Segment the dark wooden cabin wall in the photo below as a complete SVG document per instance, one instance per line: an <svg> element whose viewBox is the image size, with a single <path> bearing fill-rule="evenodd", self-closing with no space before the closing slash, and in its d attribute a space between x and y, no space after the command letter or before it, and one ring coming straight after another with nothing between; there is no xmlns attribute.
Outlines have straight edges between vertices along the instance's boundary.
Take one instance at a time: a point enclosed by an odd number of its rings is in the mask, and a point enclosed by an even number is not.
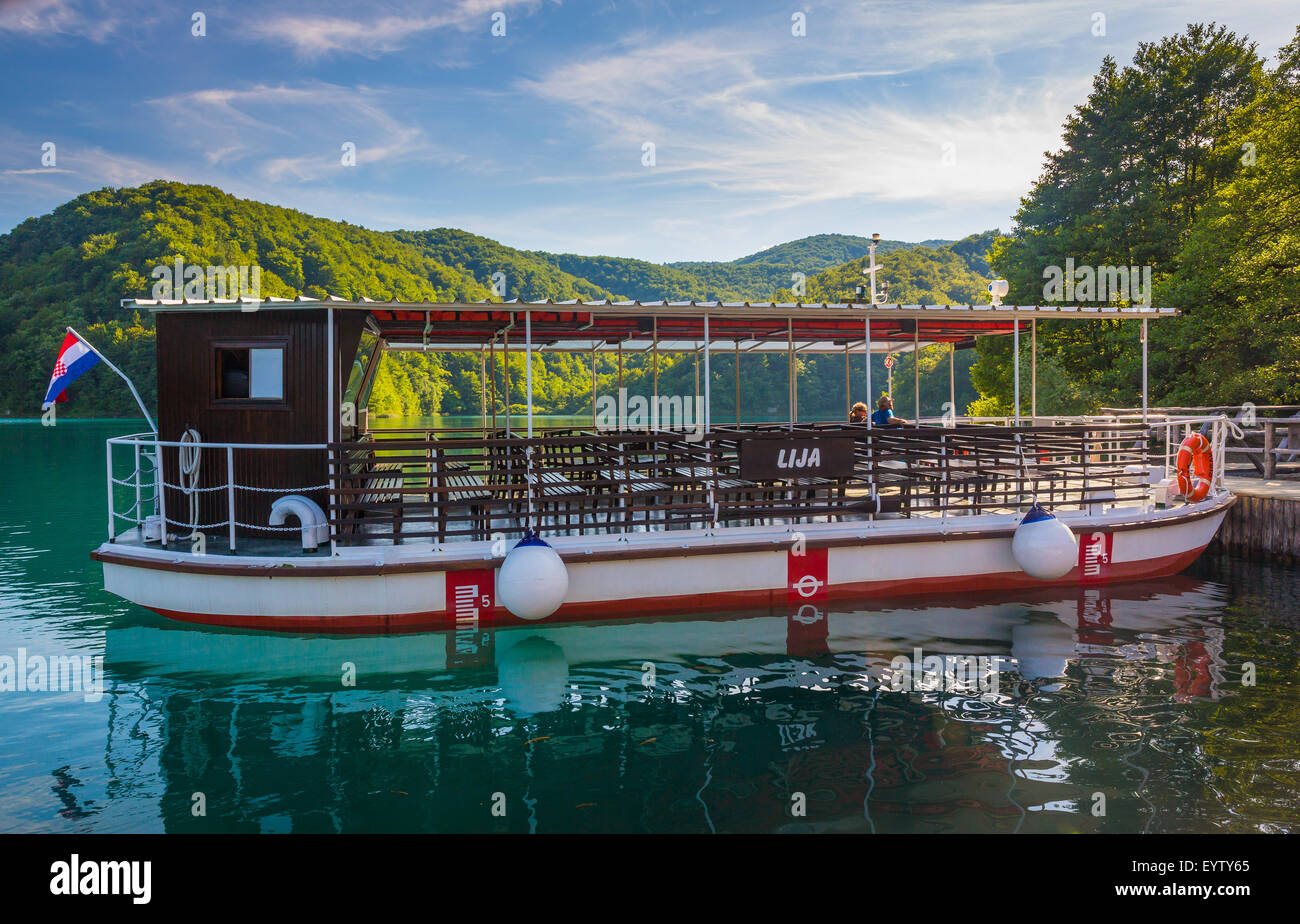
<svg viewBox="0 0 1300 924"><path fill-rule="evenodd" d="M327 442L325 363L327 345L326 310L236 312L230 311L160 312L157 317L159 432L162 440L179 440L187 428L195 428L204 442L270 443L322 443ZM273 490L236 492L236 520L246 524L267 524L272 502L282 494L328 483L327 455L323 450L235 450L235 483ZM278 339L284 342L284 402L271 406L224 406L216 401L215 344L224 341ZM364 313L335 311L337 369L351 369L364 321ZM224 487L227 479L225 451L209 449L201 453L200 488ZM201 492L198 519L201 526L227 520L227 498L225 490ZM169 520L189 522L189 500L174 488L165 494ZM170 484L180 484L178 449L164 450L166 477ZM302 491L327 511L329 498L324 490ZM227 534L225 525L205 529L210 541L218 541ZM239 536L270 536L269 532L239 528ZM172 527L173 532L184 533L184 527ZM336 383L335 401L342 386Z"/></svg>

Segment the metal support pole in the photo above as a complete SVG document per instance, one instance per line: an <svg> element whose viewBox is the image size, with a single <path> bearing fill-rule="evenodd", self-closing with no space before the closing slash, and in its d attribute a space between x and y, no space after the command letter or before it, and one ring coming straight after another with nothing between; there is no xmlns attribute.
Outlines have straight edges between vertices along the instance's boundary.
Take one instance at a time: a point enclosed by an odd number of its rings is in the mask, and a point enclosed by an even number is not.
<svg viewBox="0 0 1300 924"><path fill-rule="evenodd" d="M919 427L921 419L921 411L919 387L919 319L914 329L914 351L913 355L914 363L914 392L915 422Z"/></svg>
<svg viewBox="0 0 1300 924"><path fill-rule="evenodd" d="M527 436L533 438L533 396L532 373L532 348L531 325L531 312L525 312L526 362L526 382Z"/></svg>
<svg viewBox="0 0 1300 924"><path fill-rule="evenodd" d="M143 518L140 457L140 443L133 439L134 455L135 507L136 521L141 533L141 540L143 540Z"/></svg>
<svg viewBox="0 0 1300 924"><path fill-rule="evenodd" d="M112 543L115 539L115 528L113 468L112 443L106 441L106 473L108 524L108 541Z"/></svg>
<svg viewBox="0 0 1300 924"><path fill-rule="evenodd" d="M955 399L955 343L950 340L949 347L950 370L949 383L949 406L953 421L955 426L957 414Z"/></svg>
<svg viewBox="0 0 1300 924"><path fill-rule="evenodd" d="M794 430L797 412L796 407L795 384L794 349L793 342L792 319L788 319L788 393L789 429Z"/></svg>
<svg viewBox="0 0 1300 924"><path fill-rule="evenodd" d="M1036 317L1031 320L1031 418L1036 424L1037 410L1037 370L1036 366L1037 352Z"/></svg>
<svg viewBox="0 0 1300 924"><path fill-rule="evenodd" d="M659 386L659 354L657 330L657 316L652 318L653 356L653 372L652 413L657 419L657 413Z"/></svg>
<svg viewBox="0 0 1300 924"><path fill-rule="evenodd" d="M168 538L167 529L167 520L165 496L166 484L165 478L163 448L159 440L155 439L154 443L156 463L156 470L155 474L156 482L157 507L162 527L160 543L163 548L167 547Z"/></svg>
<svg viewBox="0 0 1300 924"><path fill-rule="evenodd" d="M226 458L228 481L227 487L229 548L232 553L236 550L236 525L235 502L235 486L233 466L233 447L227 445Z"/></svg>
<svg viewBox="0 0 1300 924"><path fill-rule="evenodd" d="M597 348L593 346L591 359L592 377L592 426L594 432L597 428Z"/></svg>
<svg viewBox="0 0 1300 924"><path fill-rule="evenodd" d="M704 426L706 434L711 428L711 390L710 386L711 372L710 362L711 354L711 343L709 317L706 312L703 319L704 335Z"/></svg>
<svg viewBox="0 0 1300 924"><path fill-rule="evenodd" d="M335 422L338 412L335 400L335 388L334 384L337 368L335 330L334 325L334 308L327 308L327 361L326 368L327 390L327 444L334 442ZM329 464L329 458L332 451L340 461L343 457L342 453L326 448L326 459L329 470L329 497L331 504L336 496L337 471L335 466ZM334 524L330 523L330 553L332 558L336 551L336 544Z"/></svg>
<svg viewBox="0 0 1300 924"><path fill-rule="evenodd" d="M1142 346L1142 419L1145 424L1148 419L1148 320L1143 317L1141 334Z"/></svg>
<svg viewBox="0 0 1300 924"><path fill-rule="evenodd" d="M865 336L864 348L866 367L866 383L868 411L868 417L867 424L869 430L872 426L872 414L874 410L875 399L872 387L871 358L871 325L869 312L864 320Z"/></svg>
<svg viewBox="0 0 1300 924"><path fill-rule="evenodd" d="M1020 423L1020 381L1019 358L1019 320L1016 316L1013 327L1013 346L1014 386L1014 422L1017 427Z"/></svg>
<svg viewBox="0 0 1300 924"><path fill-rule="evenodd" d="M739 340L737 339L734 344L735 374L735 421L737 426L741 424L740 403L740 355Z"/></svg>
<svg viewBox="0 0 1300 924"><path fill-rule="evenodd" d="M851 386L850 363L850 351L848 342L846 342L844 358L845 360L844 368L845 378L845 396L846 404L845 417L846 421L851 415L852 411Z"/></svg>
<svg viewBox="0 0 1300 924"><path fill-rule="evenodd" d="M504 383L505 400L504 404L506 437L512 436L511 415L511 385L509 341L509 331L505 330L503 335Z"/></svg>
<svg viewBox="0 0 1300 924"><path fill-rule="evenodd" d="M486 352L481 346L480 351L480 371L481 405L482 428L485 438L487 435L487 387L486 364Z"/></svg>

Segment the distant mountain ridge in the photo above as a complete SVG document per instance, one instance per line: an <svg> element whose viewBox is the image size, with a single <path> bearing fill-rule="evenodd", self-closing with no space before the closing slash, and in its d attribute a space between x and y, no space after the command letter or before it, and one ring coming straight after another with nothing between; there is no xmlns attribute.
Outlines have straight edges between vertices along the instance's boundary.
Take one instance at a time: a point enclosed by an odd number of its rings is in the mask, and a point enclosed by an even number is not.
<svg viewBox="0 0 1300 924"><path fill-rule="evenodd" d="M870 238L844 234L817 234L777 245L729 262L737 264L754 264L758 263L792 265L819 270L846 263L868 255L871 242ZM882 255L891 251L919 246L934 248L953 242L935 239L915 243L881 239L876 254ZM687 263L670 265L692 266L700 264Z"/></svg>
<svg viewBox="0 0 1300 924"><path fill-rule="evenodd" d="M661 264L633 258L533 251L531 255L548 262L559 269L628 298L643 300L749 300L771 298L773 293L791 287L795 272L809 276L868 256L870 238L841 234L818 234L795 240L729 261L680 261ZM961 243L969 250L983 245L986 252L988 242L974 235L959 242L935 239L917 243L881 239L877 251L879 261L892 252L922 247L931 250ZM982 261L983 271L987 273L987 261Z"/></svg>

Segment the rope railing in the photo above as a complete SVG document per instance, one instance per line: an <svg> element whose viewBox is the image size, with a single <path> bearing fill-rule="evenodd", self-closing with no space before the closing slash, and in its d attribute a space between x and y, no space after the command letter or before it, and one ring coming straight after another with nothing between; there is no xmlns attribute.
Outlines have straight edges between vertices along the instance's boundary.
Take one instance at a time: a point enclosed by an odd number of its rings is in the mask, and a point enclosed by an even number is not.
<svg viewBox="0 0 1300 924"><path fill-rule="evenodd" d="M194 438L171 441L159 440L153 432L111 438L107 442L107 467L109 538L115 540L117 522L134 525L143 539L148 533L165 542L172 537L190 539L211 530L226 530L230 552L237 549L236 529L277 535L302 532L305 524L277 526L249 521L238 516L239 498L245 495L278 495L322 493L328 490L329 482L303 487L244 484L235 479L235 453L298 451L325 453L325 444L260 444L212 442ZM190 499L226 495L225 518L201 522L196 513L203 502L191 499L190 518L178 519L166 510L166 491ZM135 460L132 471L124 478L117 477L114 468L114 447L131 447ZM174 453L168 471L178 471L187 478L178 483L163 476L163 449L173 449L182 454L179 460ZM115 488L132 492L134 498L119 510ZM198 461L207 459L202 469L204 483L200 483ZM141 459L149 460L150 468L139 463ZM217 461L214 481L212 457ZM155 526L152 533L145 528L151 523Z"/></svg>

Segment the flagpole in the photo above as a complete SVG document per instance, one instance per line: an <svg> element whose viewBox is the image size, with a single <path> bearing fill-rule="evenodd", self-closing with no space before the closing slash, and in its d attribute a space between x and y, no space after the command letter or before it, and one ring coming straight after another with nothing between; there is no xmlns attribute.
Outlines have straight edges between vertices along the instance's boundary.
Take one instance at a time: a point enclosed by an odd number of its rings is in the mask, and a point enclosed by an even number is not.
<svg viewBox="0 0 1300 924"><path fill-rule="evenodd" d="M83 343L94 353L111 369L125 381L149 425L151 432L157 433L157 427L145 406L133 382L85 338L69 326L66 330L74 335L79 341Z"/></svg>

